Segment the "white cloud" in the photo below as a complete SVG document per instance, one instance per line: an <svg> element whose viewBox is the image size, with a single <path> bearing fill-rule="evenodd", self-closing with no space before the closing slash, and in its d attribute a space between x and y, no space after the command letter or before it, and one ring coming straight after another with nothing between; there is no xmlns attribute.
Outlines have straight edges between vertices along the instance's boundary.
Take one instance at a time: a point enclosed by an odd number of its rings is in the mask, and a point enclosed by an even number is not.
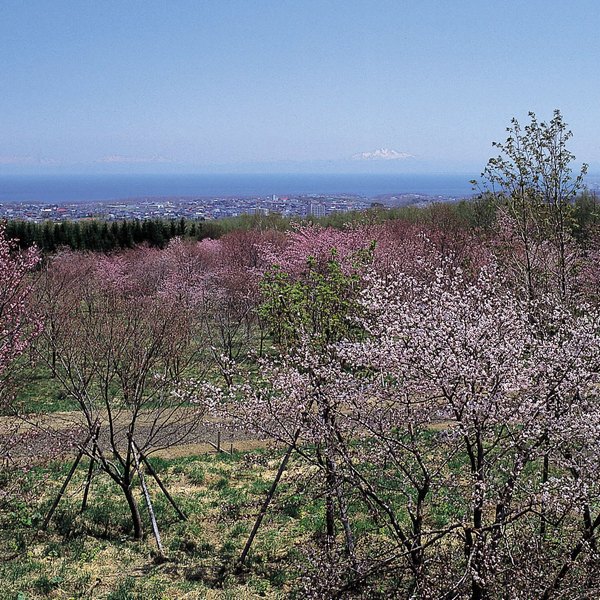
<svg viewBox="0 0 600 600"><path fill-rule="evenodd" d="M93 162L105 164L141 164L172 163L174 161L165 157L159 156L144 157L121 155L107 155Z"/></svg>
<svg viewBox="0 0 600 600"><path fill-rule="evenodd" d="M41 157L35 157L28 155L0 155L0 165L31 165L52 166L60 164L57 160Z"/></svg>
<svg viewBox="0 0 600 600"><path fill-rule="evenodd" d="M37 162L34 158L30 156L8 155L0 155L0 165L19 165L36 164Z"/></svg>

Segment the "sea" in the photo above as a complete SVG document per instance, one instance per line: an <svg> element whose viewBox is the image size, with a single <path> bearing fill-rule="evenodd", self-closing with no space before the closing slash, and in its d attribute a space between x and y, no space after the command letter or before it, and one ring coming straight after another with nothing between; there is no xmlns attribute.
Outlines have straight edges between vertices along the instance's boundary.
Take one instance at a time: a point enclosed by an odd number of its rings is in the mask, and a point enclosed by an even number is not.
<svg viewBox="0 0 600 600"><path fill-rule="evenodd" d="M409 194L420 194L453 198L470 197L473 193L469 180L474 176L467 174L330 174L272 174L126 175L54 175L50 176L14 175L0 175L0 203L72 203L161 197L194 197L203 198L268 196L269 195L350 194L368 198L384 195Z"/></svg>

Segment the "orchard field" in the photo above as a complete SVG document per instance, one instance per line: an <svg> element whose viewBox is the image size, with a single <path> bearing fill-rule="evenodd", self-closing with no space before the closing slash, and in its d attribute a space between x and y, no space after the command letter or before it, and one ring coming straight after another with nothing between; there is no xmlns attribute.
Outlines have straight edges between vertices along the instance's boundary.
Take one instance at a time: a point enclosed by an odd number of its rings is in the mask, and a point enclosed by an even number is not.
<svg viewBox="0 0 600 600"><path fill-rule="evenodd" d="M571 137L558 111L549 123L511 124L508 138L482 174L479 197L470 202L393 212L372 211L337 224L302 223L237 229L200 241L175 235L164 247L143 245L108 253L59 248L45 254L0 232L0 367L1 387L0 448L3 458L0 474L0 598L368 598L471 599L504 598L574 599L599 597L600 457L600 226L596 199L586 192L566 145Z"/></svg>

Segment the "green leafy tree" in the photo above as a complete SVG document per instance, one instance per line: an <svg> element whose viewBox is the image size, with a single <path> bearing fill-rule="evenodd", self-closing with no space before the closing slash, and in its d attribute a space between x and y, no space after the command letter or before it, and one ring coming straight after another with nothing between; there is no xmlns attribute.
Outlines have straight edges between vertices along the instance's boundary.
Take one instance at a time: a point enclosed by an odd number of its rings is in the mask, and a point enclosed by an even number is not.
<svg viewBox="0 0 600 600"><path fill-rule="evenodd" d="M491 192L504 201L512 232L510 258L518 260L518 271L523 275L528 296L532 299L537 296L536 274L543 270L545 279L552 279L555 288L563 299L569 295L571 277L575 268L573 245L573 233L576 226L574 200L583 188L587 165L583 164L578 172L573 171L575 157L566 146L572 135L559 110L555 110L552 118L548 123L539 121L533 112L529 112L529 123L523 127L514 117L507 131L509 135L504 143L495 142L491 145L500 151L497 157L490 158L482 174L482 186L485 191Z"/></svg>
<svg viewBox="0 0 600 600"><path fill-rule="evenodd" d="M304 338L310 339L311 344L323 347L349 337L355 327L353 318L358 310L357 294L360 282L359 267L371 259L372 248L357 254L357 268L349 272L345 271L337 258L336 250L332 249L330 258L325 265L320 265L312 255L307 258L306 269L299 277L294 277L281 266L274 266L265 276L261 285L264 301L260 309L261 318L265 319L273 334L276 342L285 347L297 345Z"/></svg>
<svg viewBox="0 0 600 600"><path fill-rule="evenodd" d="M336 249L332 247L329 259L324 263L309 255L306 261L306 267L302 272L293 274L287 271L285 264L273 267L265 276L262 283L263 302L260 311L280 347L282 362L288 362L306 380L309 400L307 412L317 415L315 426L314 462L324 475L326 535L331 539L335 534L336 511L342 524L348 555L354 559L354 537L348 516L348 509L342 482L337 471L336 448L340 441L334 434L337 399L327 393L328 385L327 366L335 362L336 342L357 338L359 330L356 324L359 311L359 293L362 288L361 272L372 260L374 244L367 249L354 252L354 260L351 266L339 260ZM301 429L296 430L272 488L271 498L283 468L292 452L299 449ZM243 560L251 544L262 516L259 516L242 556ZM306 459L310 453L302 448L301 453ZM263 515L270 500L270 496L263 507ZM312 355L315 360L304 360Z"/></svg>
<svg viewBox="0 0 600 600"><path fill-rule="evenodd" d="M561 308L579 309L576 298L576 276L581 263L581 250L575 240L578 225L576 199L583 189L587 165L583 164L578 172L572 167L576 156L566 147L572 135L559 110L555 110L552 118L548 123L538 121L535 113L529 113L530 122L523 128L514 117L506 131L510 134L504 143L494 142L493 146L501 152L498 156L490 159L482 175L487 188L498 195L505 203L504 221L499 223L499 237L505 241L501 256L526 294L530 321L535 324L537 338L557 343L557 330L552 318ZM552 468L551 459L550 428L546 427L542 439L544 451L541 478L542 484L547 485ZM551 397L546 401L546 411L555 413L556 419L569 410L570 404ZM548 521L546 510L541 508L540 538L544 539Z"/></svg>

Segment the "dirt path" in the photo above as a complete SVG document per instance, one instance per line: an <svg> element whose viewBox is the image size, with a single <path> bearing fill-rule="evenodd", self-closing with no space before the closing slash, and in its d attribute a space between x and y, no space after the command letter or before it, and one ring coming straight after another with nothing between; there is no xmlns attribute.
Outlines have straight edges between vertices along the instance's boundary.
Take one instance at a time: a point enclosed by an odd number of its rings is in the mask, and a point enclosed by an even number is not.
<svg viewBox="0 0 600 600"><path fill-rule="evenodd" d="M136 423L135 434L136 443L146 454L167 458L176 458L216 452L217 447L225 451L237 450L242 451L266 447L271 441L257 438L252 432L231 431L222 420L198 416L193 409L179 408L176 414L168 414L165 422L157 421L155 411L147 411L140 414ZM85 439L88 431L80 411L71 411L31 415L27 418L0 417L0 457L9 455L16 459L42 462L51 455L57 454L57 448L62 444L68 448L69 433L73 432L80 443ZM119 448L126 448L128 427L130 422L130 415L123 414L114 416L114 437ZM103 426L100 433L100 440L103 448L110 448L106 411L100 411L98 417ZM446 420L429 426L435 430L451 427L455 424ZM197 423L191 423L196 416L200 417ZM158 425L159 435L154 432ZM187 427L194 430L188 433Z"/></svg>
<svg viewBox="0 0 600 600"><path fill-rule="evenodd" d="M235 450L248 450L265 446L268 442L258 439L249 432L229 430L223 421L202 416L192 409L182 408L157 418L155 410L142 412L136 421L135 438L139 447L155 456L174 458L214 452L217 446L226 451ZM69 438L82 441L88 432L82 412L73 411L31 415L23 418L0 416L0 451L10 447L10 456L16 458L42 459L55 451L57 445L68 443ZM126 446L130 415L122 413L113 416L113 435L119 448ZM100 411L97 416L101 424L100 441L104 448L109 447L110 433L106 411Z"/></svg>

